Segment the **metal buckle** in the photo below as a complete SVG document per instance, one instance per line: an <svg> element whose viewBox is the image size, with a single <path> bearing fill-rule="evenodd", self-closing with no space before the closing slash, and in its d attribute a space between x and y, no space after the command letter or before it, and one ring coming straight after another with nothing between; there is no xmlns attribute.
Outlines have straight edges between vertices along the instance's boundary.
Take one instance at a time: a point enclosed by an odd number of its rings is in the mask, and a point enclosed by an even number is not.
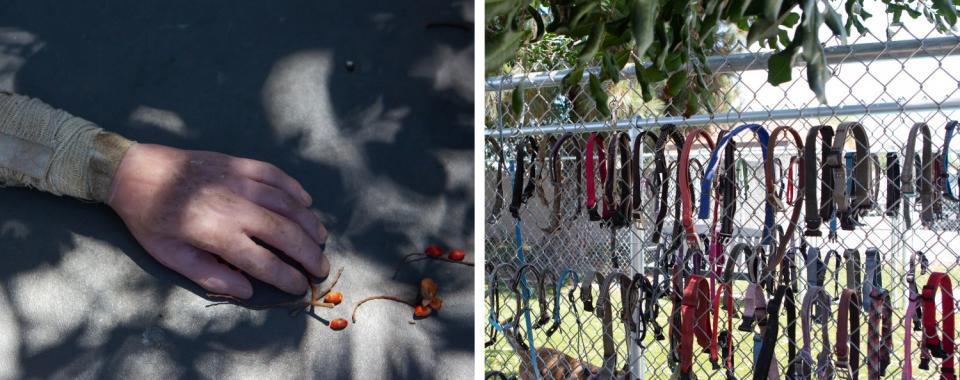
<svg viewBox="0 0 960 380"><path fill-rule="evenodd" d="M786 208L785 204L777 197L773 193L769 193L767 197L767 201L771 204L775 213L783 212Z"/></svg>
<svg viewBox="0 0 960 380"><path fill-rule="evenodd" d="M841 150L833 148L830 148L824 158L825 158L823 166L833 168L843 168L842 163L843 159Z"/></svg>
<svg viewBox="0 0 960 380"><path fill-rule="evenodd" d="M931 344L927 343L927 347L933 357L942 359L946 359L947 355L943 347L943 342L938 340L938 344Z"/></svg>
<svg viewBox="0 0 960 380"><path fill-rule="evenodd" d="M836 368L835 374L838 380L846 380L852 378L851 372L852 372L848 361L841 361L837 360L839 361L835 361L835 370Z"/></svg>

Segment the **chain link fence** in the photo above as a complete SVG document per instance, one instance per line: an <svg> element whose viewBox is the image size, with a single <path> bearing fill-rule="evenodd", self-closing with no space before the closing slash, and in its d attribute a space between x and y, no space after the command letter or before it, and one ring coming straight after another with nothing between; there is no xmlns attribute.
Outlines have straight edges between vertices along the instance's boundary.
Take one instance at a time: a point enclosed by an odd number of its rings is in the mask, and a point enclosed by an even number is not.
<svg viewBox="0 0 960 380"><path fill-rule="evenodd" d="M888 290L893 304L891 360L883 378L900 378L906 357L911 355L914 378L937 378L939 359L935 359L929 371L918 369L922 332L903 330L909 292L906 280L911 254L923 251L932 271L946 272L956 284L960 257L960 204L940 194L948 185L957 194L960 142L944 146L946 124L959 118L960 100L960 37L942 34L921 20L907 20L895 26L878 15L866 34L852 37L845 46L834 39L827 40L826 57L834 75L827 85L828 105L821 105L806 85L803 67L794 67L794 80L776 87L766 83L766 61L771 51L734 42L726 54L709 57L718 83L713 114L681 116L664 96L645 103L629 69L618 84L605 83L613 118L602 118L581 86L565 93L559 87L570 66L560 55L529 66L513 65L513 75L487 78L485 164L487 285L485 370L520 376L522 349L512 345L492 326L528 312L535 321L542 313L537 301L544 299L551 318L543 327L528 331L521 322L519 332L538 349L556 350L567 357L561 365L554 361L538 364L566 366L568 377L582 363L591 368L603 365L603 332L600 316L584 310L579 285L569 281L557 286L557 276L569 269L582 277L591 272L645 274L652 281L665 256L677 254L663 244L674 238L677 149L670 143L664 152L669 169L667 203L660 245L652 237L659 207L653 146L644 145L638 155L630 155L642 172L634 186L642 189L636 216L627 227L617 228L590 219L585 208L586 186L582 159L589 135L597 131L610 149L612 132L627 131L632 141L645 132L659 133L663 126L674 123L683 134L701 127L712 137L743 124L758 123L768 130L787 125L805 136L812 126L861 122L869 133L870 162L878 169L870 174L874 185L869 194L876 206L861 217L855 231L837 229L835 238L804 236L805 221L801 216L796 234L780 243L795 247L818 247L823 261L831 251L857 250L861 258L870 247L880 251L881 285ZM736 136L735 186L737 193L732 236L726 250L740 242L760 247L767 197L761 150L752 132ZM892 159L903 165L910 126L922 122L930 125L935 161L919 161L916 167L937 166L940 175L931 185L937 194L927 206L934 219L921 222L924 204L908 196L895 205L887 200L900 199L888 184L899 184L886 170ZM629 371L631 378L667 378L676 372L670 361L670 339L657 340L649 333L637 344L637 334L616 321L611 332L619 360L615 368ZM793 164L802 154L784 140L776 148L776 196L788 205L798 197L799 169ZM553 276L541 290L528 275L530 306L519 311L510 284L514 269L526 263ZM737 378L749 378L754 368L754 333L733 329L734 372ZM510 213L514 175L519 165L533 170L537 189L519 209L519 220ZM784 331L802 331L800 321L779 314L781 334L774 357L782 373L800 360L798 355L790 362L790 343ZM837 306L834 302L826 324L831 342L824 342L817 333L811 337L813 356L825 349L835 361ZM693 370L698 378L726 379L726 373L713 367L707 354L695 346ZM711 151L701 146L691 152L690 169L696 195ZM845 286L846 269L828 264L824 287L834 299ZM797 269L795 305L797 309L808 288L803 254L787 256ZM860 321L860 378L868 378L867 332L869 321L865 312ZM741 322L747 276L741 272L734 282L735 326ZM542 148L531 162L516 161L518 144L528 138ZM660 298L658 324L665 327L672 307L668 297ZM695 219L697 231L709 237L715 221ZM568 133L572 140L551 157L549 146ZM519 82L524 82L523 104L515 105L514 92ZM848 155L848 168L865 165L865 158ZM790 208L776 215L777 226L786 227ZM622 308L618 292L610 291L615 314ZM912 336L912 353L904 353L904 333ZM917 284L922 287L929 276L918 271ZM550 336L546 332L555 321L560 327ZM854 152L855 145L847 142L845 152ZM916 152L921 155L921 140L918 136ZM489 275L494 268L501 268L496 277ZM818 178L824 162L817 161ZM721 312L721 330L727 317ZM794 343L803 345L798 333ZM554 168L562 175L555 181ZM945 169L942 157L948 153Z"/></svg>

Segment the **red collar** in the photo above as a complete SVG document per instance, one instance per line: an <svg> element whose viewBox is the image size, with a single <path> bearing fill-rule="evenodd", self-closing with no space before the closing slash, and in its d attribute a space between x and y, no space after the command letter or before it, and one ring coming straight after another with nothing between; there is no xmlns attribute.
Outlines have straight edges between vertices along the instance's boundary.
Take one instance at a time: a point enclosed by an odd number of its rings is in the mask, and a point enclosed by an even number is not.
<svg viewBox="0 0 960 380"><path fill-rule="evenodd" d="M598 166L600 179L600 188L604 189L607 179L606 157L604 151L604 145L603 138L598 133L594 132L589 135L584 151L586 192L586 206L591 220L606 220L609 216L608 205L604 203L598 212L597 205L595 170ZM598 165L595 165L594 151L596 151Z"/></svg>
<svg viewBox="0 0 960 380"><path fill-rule="evenodd" d="M690 378L693 361L693 340L695 335L700 346L706 348L710 346L712 331L710 320L710 307L709 284L706 278L696 275L691 275L684 288L680 311L681 319L680 330L681 336L678 349L680 358L680 379Z"/></svg>
<svg viewBox="0 0 960 380"><path fill-rule="evenodd" d="M946 273L938 272L932 272L927 283L923 288L921 292L923 336L927 337L921 347L921 361L920 368L929 369L930 356L943 359L941 366L941 378L947 380L955 380L953 356L955 352L954 340L955 336L954 300L952 292L952 285L950 277ZM938 290L940 290L941 298L942 328L943 336L937 336L936 305L935 298Z"/></svg>

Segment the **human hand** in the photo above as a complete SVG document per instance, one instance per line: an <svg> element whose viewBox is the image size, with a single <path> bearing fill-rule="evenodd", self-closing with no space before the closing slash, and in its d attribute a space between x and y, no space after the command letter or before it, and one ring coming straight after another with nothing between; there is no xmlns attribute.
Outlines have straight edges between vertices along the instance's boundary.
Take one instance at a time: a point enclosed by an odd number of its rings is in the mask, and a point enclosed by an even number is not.
<svg viewBox="0 0 960 380"><path fill-rule="evenodd" d="M319 219L308 207L313 201L298 182L273 165L255 160L234 157L214 152L183 150L159 145L136 144L127 151L115 174L108 203L120 216L139 243L160 263L180 273L211 292L246 298L252 295L252 283L240 273L217 261L218 257L252 276L292 294L303 294L308 286L307 279L297 270L266 249L253 241L254 237L282 251L315 276L326 277L329 271L329 262L322 251L328 234Z"/></svg>

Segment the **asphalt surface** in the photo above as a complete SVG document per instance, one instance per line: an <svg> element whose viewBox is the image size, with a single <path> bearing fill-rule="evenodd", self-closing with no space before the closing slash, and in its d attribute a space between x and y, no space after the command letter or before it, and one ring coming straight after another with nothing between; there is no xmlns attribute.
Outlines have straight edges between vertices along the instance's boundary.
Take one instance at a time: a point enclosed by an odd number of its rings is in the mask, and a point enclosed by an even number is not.
<svg viewBox="0 0 960 380"><path fill-rule="evenodd" d="M473 226L473 5L471 1L438 2L214 1L101 1L68 2L8 0L0 2L0 88L33 96L137 141L213 151L270 161L300 180L311 194L332 236L327 247L334 268L345 267L338 289L345 293L344 303L334 310L318 309L313 316L290 317L286 310L252 311L229 305L209 307L201 289L149 257L108 207L23 189L0 189L0 378L359 378L465 379L473 375L473 270L441 263L411 265L393 276L399 257L433 242L466 249L472 260ZM429 275L439 281L445 308L438 314L414 323L409 308L387 301L363 306L358 324L336 333L323 323L332 318L348 318L354 302L370 294L413 296L420 277ZM254 303L289 299L267 285L257 283Z"/></svg>

